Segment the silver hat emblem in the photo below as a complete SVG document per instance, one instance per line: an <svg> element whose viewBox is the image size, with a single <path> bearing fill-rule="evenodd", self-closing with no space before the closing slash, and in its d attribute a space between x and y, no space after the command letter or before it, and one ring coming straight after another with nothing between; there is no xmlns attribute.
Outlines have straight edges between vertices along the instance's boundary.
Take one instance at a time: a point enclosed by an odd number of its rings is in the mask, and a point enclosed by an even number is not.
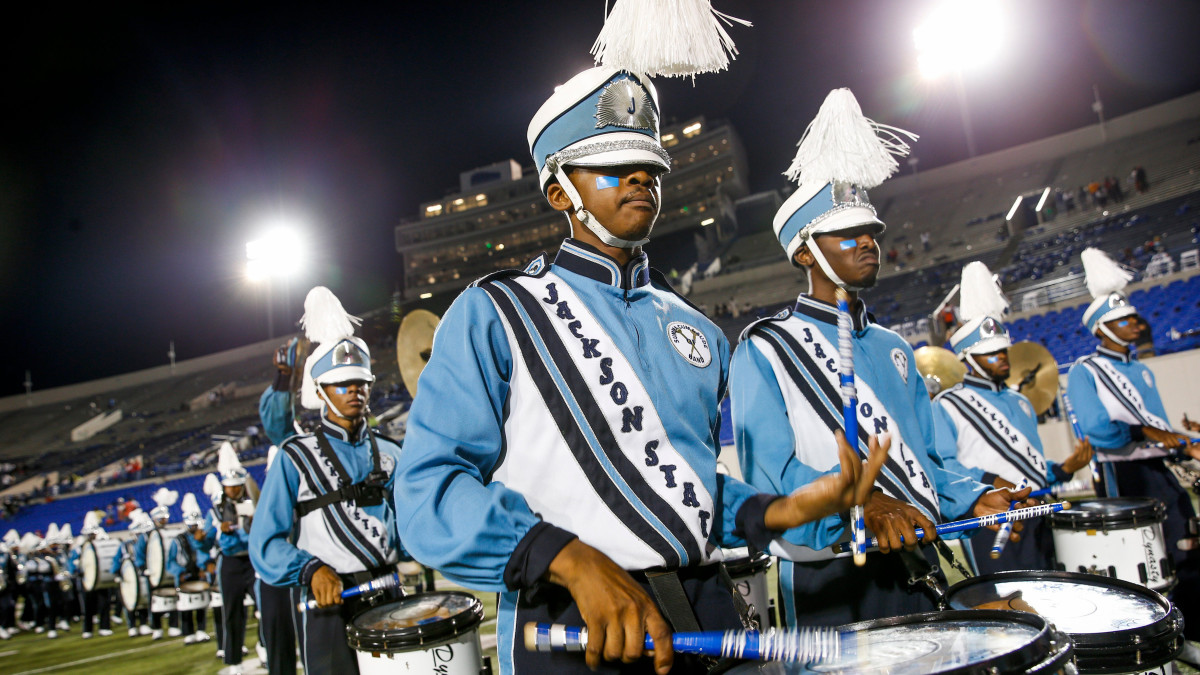
<svg viewBox="0 0 1200 675"><path fill-rule="evenodd" d="M597 129L609 126L617 126L634 129L649 129L657 135L658 129L658 118L648 92L633 80L628 78L622 78L607 85L600 95L595 116Z"/></svg>

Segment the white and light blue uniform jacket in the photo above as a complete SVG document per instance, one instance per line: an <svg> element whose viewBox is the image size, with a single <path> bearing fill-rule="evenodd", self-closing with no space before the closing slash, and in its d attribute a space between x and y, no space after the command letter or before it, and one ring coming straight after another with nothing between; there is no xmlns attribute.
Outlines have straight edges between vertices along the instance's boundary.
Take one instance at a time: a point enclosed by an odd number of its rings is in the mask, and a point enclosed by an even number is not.
<svg viewBox="0 0 1200 675"><path fill-rule="evenodd" d="M314 434L291 436L282 445L267 473L257 506L249 542L251 562L261 578L272 586L308 586L312 575L323 563L342 575L372 570L397 563L402 554L396 532L395 513L390 499L385 498L380 505L360 506L352 502L339 502L315 510L296 521L295 504L343 487L331 463L324 458ZM372 469L370 441L365 433L351 434L322 416L321 427L353 483L361 482ZM388 476L384 492L392 494L400 447L394 440L375 434L381 468Z"/></svg>
<svg viewBox="0 0 1200 675"><path fill-rule="evenodd" d="M139 570L145 570L147 540L146 542L146 533L136 535L132 542L127 540L122 542L116 553L113 557L109 572L115 575L120 573L120 568L123 561L126 557L126 550L128 545L131 545L133 549L133 558L135 566Z"/></svg>
<svg viewBox="0 0 1200 675"><path fill-rule="evenodd" d="M272 444L279 446L289 437L296 434L294 426L293 395L286 387L286 379L279 375L276 383L266 389L260 397L259 410L264 432Z"/></svg>
<svg viewBox="0 0 1200 675"><path fill-rule="evenodd" d="M801 294L794 308L754 323L745 329L733 359L730 388L734 434L744 477L764 492L789 493L827 474L841 472L834 430L843 429L843 406L838 382L837 309ZM900 335L874 324L861 301L852 312L854 368L858 395L859 452L866 456L869 436L887 433L892 438L888 458L875 484L887 495L912 504L935 522L957 518L968 512L981 494L991 488L946 467L936 450L932 410L910 346ZM819 549L850 537L844 514L836 514L788 531L771 545L772 553L801 561L812 553L789 545Z"/></svg>
<svg viewBox="0 0 1200 675"><path fill-rule="evenodd" d="M1025 479L1037 489L1058 482L1070 481L1071 475L1061 470L1061 465L1046 459L1038 431L1036 414L1030 401L1022 394L991 380L968 374L960 384L939 394L934 400L934 413L939 454L947 465L957 462L962 468L960 472L991 486L997 476L1017 486Z"/></svg>
<svg viewBox="0 0 1200 675"><path fill-rule="evenodd" d="M1098 453L1097 459L1104 462L1104 455L1128 456L1139 446L1146 446L1140 427L1147 426L1167 431L1171 430L1163 404L1156 387L1153 373L1130 354L1124 354L1100 347L1096 353L1079 358L1069 369L1067 393L1082 431L1088 438ZM1152 450L1148 452L1143 447L1138 456L1164 456L1170 453L1165 450Z"/></svg>
<svg viewBox="0 0 1200 675"><path fill-rule="evenodd" d="M185 538L195 557L195 562L200 574L199 578L203 579L206 572L206 565L212 558L211 553L216 536L216 529L208 526L205 530L205 538L201 541L197 541L189 530L182 533ZM179 548L179 535L175 535L171 540L166 560L166 570L178 582L186 572L187 555Z"/></svg>
<svg viewBox="0 0 1200 675"><path fill-rule="evenodd" d="M502 272L477 281L457 298L442 320L410 414L395 496L401 535L413 557L468 587L501 592L533 587L561 548L575 536L601 551L624 569L676 568L720 561L719 546L745 546L739 527L752 537L765 505L751 486L716 473L720 407L727 383L728 344L718 327L674 292L640 254L624 266L590 246L568 238L550 266L541 255L521 272Z"/></svg>

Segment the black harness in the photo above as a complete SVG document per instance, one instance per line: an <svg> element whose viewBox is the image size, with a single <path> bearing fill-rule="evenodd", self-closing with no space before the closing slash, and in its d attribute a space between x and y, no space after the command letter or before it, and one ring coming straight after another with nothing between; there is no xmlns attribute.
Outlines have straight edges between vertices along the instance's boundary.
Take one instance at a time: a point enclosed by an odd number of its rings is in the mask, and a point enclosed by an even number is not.
<svg viewBox="0 0 1200 675"><path fill-rule="evenodd" d="M195 552L188 538L192 536L188 530L175 536L178 549L183 552L185 562L184 566L186 575L191 579L198 579L200 575Z"/></svg>
<svg viewBox="0 0 1200 675"><path fill-rule="evenodd" d="M364 430L370 442L372 469L362 482L351 484L351 477L332 448L323 430L319 426L314 434L320 451L329 462L337 477L340 488L311 499L299 502L295 506L297 517L301 518L318 509L340 502L353 502L359 506L376 506L382 503L386 497L385 487L388 477L382 470L380 456L375 437L369 428L364 423Z"/></svg>

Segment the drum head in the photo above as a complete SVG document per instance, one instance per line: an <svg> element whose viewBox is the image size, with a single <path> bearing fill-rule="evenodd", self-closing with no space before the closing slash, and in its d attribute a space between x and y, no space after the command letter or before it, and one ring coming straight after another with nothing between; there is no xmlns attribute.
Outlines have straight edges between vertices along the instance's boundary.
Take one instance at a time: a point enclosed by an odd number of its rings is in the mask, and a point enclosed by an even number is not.
<svg viewBox="0 0 1200 675"><path fill-rule="evenodd" d="M133 561L127 558L123 560L120 569L120 579L119 590L123 606L128 610L136 608L138 603L140 590L139 585L139 573Z"/></svg>
<svg viewBox="0 0 1200 675"><path fill-rule="evenodd" d="M96 550L92 542L85 543L80 554L79 567L82 574L82 585L84 589L89 591L95 588L98 575L98 558Z"/></svg>
<svg viewBox="0 0 1200 675"><path fill-rule="evenodd" d="M915 675L973 673L1050 673L1059 672L1071 657L1070 640L1056 632L1041 617L1010 611L951 611L906 616L859 623L841 627L856 633L842 638L843 657L837 660L808 664L776 662L743 664L732 669L729 673L769 673L773 675L805 675L819 673L894 675Z"/></svg>
<svg viewBox="0 0 1200 675"><path fill-rule="evenodd" d="M155 589L151 592L153 596L168 598L177 598L177 590L174 588L158 588L160 589Z"/></svg>
<svg viewBox="0 0 1200 675"><path fill-rule="evenodd" d="M1151 667L1170 661L1184 646L1180 638L1183 626L1178 610L1163 596L1141 585L1095 575L1053 571L1037 572L1017 571L980 576L957 583L949 590L948 599L953 609L969 609L990 603L1002 602L1025 611L1032 610L1072 637L1076 647L1076 657L1080 667L1090 672L1105 672L1104 668L1133 662L1134 652L1140 652L1142 664Z"/></svg>
<svg viewBox="0 0 1200 675"><path fill-rule="evenodd" d="M454 591L444 591L414 595L395 602L368 609L357 616L346 626L347 642L355 650L371 652L399 652L426 648L439 642L449 640L475 628L483 620L483 604L472 595Z"/></svg>
<svg viewBox="0 0 1200 675"><path fill-rule="evenodd" d="M184 582L179 585L179 591L186 593L202 593L210 590L210 584L206 581L192 581Z"/></svg>
<svg viewBox="0 0 1200 675"><path fill-rule="evenodd" d="M1092 530L1121 529L1165 521L1165 506L1159 500L1148 498L1117 497L1117 498L1086 499L1071 503L1072 507L1050 515L1052 528L1071 530Z"/></svg>
<svg viewBox="0 0 1200 675"><path fill-rule="evenodd" d="M147 536L147 543L145 555L145 564L151 586L157 587L162 584L165 571L165 552L163 546L164 539L160 529L154 529Z"/></svg>

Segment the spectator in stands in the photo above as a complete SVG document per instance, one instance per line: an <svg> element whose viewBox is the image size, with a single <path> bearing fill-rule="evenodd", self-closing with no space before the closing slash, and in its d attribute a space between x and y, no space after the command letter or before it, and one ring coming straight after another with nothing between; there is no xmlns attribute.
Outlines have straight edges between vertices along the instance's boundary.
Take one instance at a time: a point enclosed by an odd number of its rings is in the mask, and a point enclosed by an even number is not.
<svg viewBox="0 0 1200 675"><path fill-rule="evenodd" d="M1143 167L1139 165L1134 168L1131 174L1131 178L1136 191L1140 194L1144 193L1148 190L1149 186L1146 172Z"/></svg>
<svg viewBox="0 0 1200 675"><path fill-rule="evenodd" d="M930 239L930 235L928 231L924 231L920 233L920 240L924 251L926 252L930 251L931 247Z"/></svg>
<svg viewBox="0 0 1200 675"><path fill-rule="evenodd" d="M895 264L899 257L899 252L893 244L889 249L886 255L886 259L888 263Z"/></svg>

